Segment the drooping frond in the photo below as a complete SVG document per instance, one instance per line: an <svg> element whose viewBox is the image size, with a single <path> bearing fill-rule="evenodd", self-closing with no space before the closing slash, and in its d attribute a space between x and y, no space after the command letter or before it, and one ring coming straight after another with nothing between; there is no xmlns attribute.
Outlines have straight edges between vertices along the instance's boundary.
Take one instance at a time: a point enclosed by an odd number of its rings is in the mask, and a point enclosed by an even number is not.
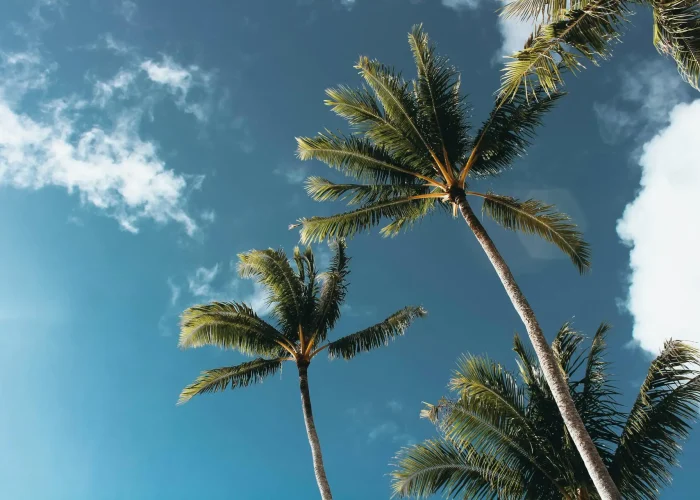
<svg viewBox="0 0 700 500"><path fill-rule="evenodd" d="M506 5L501 11L501 15L507 18L518 18L522 20L543 20L545 23L562 19L567 10L579 10L583 8L591 2L591 0L513 0Z"/></svg>
<svg viewBox="0 0 700 500"><path fill-rule="evenodd" d="M661 353L652 363L622 432L619 445L615 453L611 470L611 474L624 498L633 500L640 499L657 498L660 489L672 481L671 468L678 465L677 458L681 451L681 443L687 439L692 419L696 417L700 401L700 351L684 342L670 340L666 342Z"/></svg>
<svg viewBox="0 0 700 500"><path fill-rule="evenodd" d="M449 62L447 58L436 54L435 49L421 25L415 25L408 37L417 70L417 79L415 83L415 93L419 118L424 125L426 140L447 168L452 168L455 163L463 157L469 144L466 123L466 115L463 99L459 94L460 81L458 71Z"/></svg>
<svg viewBox="0 0 700 500"><path fill-rule="evenodd" d="M406 130L406 124L401 120L397 123L384 112L382 107L373 94L365 88L355 89L344 86L326 90L328 98L325 102L338 115L347 120L354 129L362 134L377 146L388 151L403 164L418 172L431 176L434 172L430 166L431 160L429 153L420 141L410 130Z"/></svg>
<svg viewBox="0 0 700 500"><path fill-rule="evenodd" d="M415 183L422 174L411 165L401 161L386 148L375 145L367 139L355 136L341 136L328 132L312 138L297 138L298 147L297 156L302 160L316 159L358 180L375 184L392 183L399 183L406 184Z"/></svg>
<svg viewBox="0 0 700 500"><path fill-rule="evenodd" d="M393 237L404 231L412 229L415 224L420 221L432 212L437 207L447 210L447 205L443 203L438 203L433 199L423 199L417 201L415 208L403 216L395 219L380 230L380 234L384 237Z"/></svg>
<svg viewBox="0 0 700 500"><path fill-rule="evenodd" d="M355 210L326 217L313 217L301 220L290 228L301 226L300 235L302 242L306 243L317 242L339 238L350 238L360 232L367 231L379 224L384 218L397 220L402 219L415 220L426 213L424 202L427 200L413 197L406 197L389 201L369 204Z"/></svg>
<svg viewBox="0 0 700 500"><path fill-rule="evenodd" d="M331 244L334 251L332 259L328 270L318 277L322 283L318 303L314 312L313 343L317 344L325 340L328 331L334 327L341 314L341 308L347 292L347 278L349 274L349 258L346 253L346 244L342 239Z"/></svg>
<svg viewBox="0 0 700 500"><path fill-rule="evenodd" d="M519 472L500 462L494 457L480 453L468 445L459 445L455 442L443 439L429 440L403 449L396 458L395 469L392 473L392 488L396 497L427 498L441 492L448 498L491 499L517 499L522 497L522 486L524 479Z"/></svg>
<svg viewBox="0 0 700 500"><path fill-rule="evenodd" d="M363 352L367 352L383 345L388 345L389 341L404 334L406 330L416 318L424 317L427 313L421 306L408 306L396 312L383 321L359 332L344 337L328 344L328 354L331 359L341 357L348 360Z"/></svg>
<svg viewBox="0 0 700 500"><path fill-rule="evenodd" d="M253 250L249 252L239 254L238 273L243 278L251 278L264 286L269 292L268 302L272 305L272 313L282 329L285 336L295 338L298 325L303 321L303 287L283 250L266 249L268 250Z"/></svg>
<svg viewBox="0 0 700 500"><path fill-rule="evenodd" d="M654 23L654 44L659 52L670 56L676 61L679 72L683 79L696 89L700 91L700 4L695 0L648 0L653 9Z"/></svg>
<svg viewBox="0 0 700 500"><path fill-rule="evenodd" d="M182 314L179 344L180 348L194 348L208 345L237 350L247 355L279 356L283 351L283 347L287 344L281 334L272 326L263 320L247 305L233 302L214 302L207 305L201 305L190 307Z"/></svg>
<svg viewBox="0 0 700 500"><path fill-rule="evenodd" d="M534 138L536 129L542 124L542 117L553 108L556 101L565 94L557 91L547 94L540 86L532 91L533 95L528 96L523 92L517 93L512 100L496 104L488 119L477 133L475 141L475 147L472 153L471 164L463 178L469 175L476 177L483 177L497 175L509 168L516 159L526 154L526 148L530 146L530 141Z"/></svg>
<svg viewBox="0 0 700 500"><path fill-rule="evenodd" d="M579 9L567 10L560 19L539 27L522 50L514 53L504 67L499 94L500 99L512 99L519 91L531 96L539 84L546 93L555 92L562 82L561 73L563 69L575 72L583 67L581 58L594 62L609 55L611 42L618 37L628 11L624 2L617 0L591 0Z"/></svg>
<svg viewBox="0 0 700 500"><path fill-rule="evenodd" d="M337 184L319 177L313 176L306 180L305 188L310 197L316 201L327 201L346 200L348 205L373 203L381 202L403 197L425 194L429 192L428 187L414 183L406 184L383 184L375 185L353 184Z"/></svg>
<svg viewBox="0 0 700 500"><path fill-rule="evenodd" d="M236 366L203 371L195 381L183 389L177 404L182 404L188 401L194 396L208 393L225 391L228 387L233 389L244 387L254 383L258 383L280 370L282 363L287 358L267 359L260 358Z"/></svg>
<svg viewBox="0 0 700 500"><path fill-rule="evenodd" d="M296 246L294 250L294 257L297 267L302 290L302 298L300 320L303 329L305 330L310 327L313 320L314 313L317 303L317 298L319 289L314 255L310 246L307 246L303 252Z"/></svg>
<svg viewBox="0 0 700 500"><path fill-rule="evenodd" d="M483 194L470 192L466 193L484 198L483 212L506 229L537 235L559 247L571 260L582 274L590 268L590 251L589 246L583 239L576 226L566 214L556 212L554 207L532 199L523 202L511 197L496 195L491 193Z"/></svg>

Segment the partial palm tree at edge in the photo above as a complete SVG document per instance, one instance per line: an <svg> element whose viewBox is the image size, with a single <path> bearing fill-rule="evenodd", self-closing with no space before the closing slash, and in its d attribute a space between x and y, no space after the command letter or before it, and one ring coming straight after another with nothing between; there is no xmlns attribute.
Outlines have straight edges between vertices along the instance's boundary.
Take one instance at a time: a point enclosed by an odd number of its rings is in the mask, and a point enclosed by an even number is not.
<svg viewBox="0 0 700 500"><path fill-rule="evenodd" d="M308 379L308 369L313 359L325 350L331 358L351 359L361 353L375 349L402 335L414 320L427 314L422 307L408 306L396 312L381 322L358 332L331 342L326 340L341 314L341 306L345 299L349 269L345 243L341 241L333 243L334 253L328 271L318 274L311 248L294 251L296 272L282 250L255 250L239 255L238 271L241 277L253 279L267 290L272 319L276 322L277 328L260 317L245 303L229 302L218 302L190 307L182 314L179 344L180 348L194 348L206 345L235 350L258 358L238 365L203 371L196 380L182 391L178 404L183 404L196 395L239 388L260 382L279 371L284 362L291 361L297 365L304 420L311 450L316 480L323 500L332 500L332 495L325 471L320 444L313 416Z"/></svg>
<svg viewBox="0 0 700 500"><path fill-rule="evenodd" d="M393 478L394 494L402 497L425 498L441 492L448 498L480 498L562 500L582 500L597 497L584 467L572 446L536 360L516 335L514 345L519 370L514 374L485 356L466 356L461 359L450 383L456 399L444 399L435 405L427 405L421 415L436 423L438 437L403 449L398 455ZM659 498L662 488L672 482L672 468L676 466L700 403L700 350L684 342L667 341L659 354L651 363L635 401L628 412L617 401L620 394L612 382L605 356L608 327L605 323L598 328L587 351L580 348L585 338L566 323L557 334L553 346L558 363L568 380L570 392L589 432L624 498L632 500L653 500Z"/></svg>
<svg viewBox="0 0 700 500"><path fill-rule="evenodd" d="M349 205L359 205L358 209L332 216L303 219L291 227L301 226L301 241L310 242L350 236L370 229L386 218L390 221L380 232L385 236L396 235L437 209L459 211L494 267L514 307L524 323L560 412L598 490L605 500L620 498L619 494L577 412L555 358L531 308L505 261L469 204L468 197L483 199L483 213L507 229L535 234L558 246L582 273L589 268L589 248L569 218L545 203L470 190L469 181L497 175L510 167L516 158L523 155L543 116L563 94L535 88L536 100L524 92L517 93L512 101L498 101L487 120L473 137L469 132L465 103L460 93L460 75L444 57L438 55L421 26L415 26L408 36L417 71L417 79L408 83L391 68L362 56L356 66L366 85L358 90L343 86L328 90L326 104L353 127L353 135L343 135L326 132L313 137L298 138L298 157L303 160L317 159L355 179L360 183L337 184L319 177L309 177L306 188L310 196L317 201L346 199Z"/></svg>

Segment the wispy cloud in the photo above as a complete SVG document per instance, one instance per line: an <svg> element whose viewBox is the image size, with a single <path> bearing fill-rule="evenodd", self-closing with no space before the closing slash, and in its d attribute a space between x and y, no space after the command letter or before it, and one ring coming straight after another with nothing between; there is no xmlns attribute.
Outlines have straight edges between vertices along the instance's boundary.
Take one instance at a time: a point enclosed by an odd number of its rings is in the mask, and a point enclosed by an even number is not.
<svg viewBox="0 0 700 500"><path fill-rule="evenodd" d="M220 265L216 264L212 268L201 267L197 268L193 274L188 279L188 288L191 294L196 297L203 297L210 298L213 294L212 282L218 274Z"/></svg>
<svg viewBox="0 0 700 500"><path fill-rule="evenodd" d="M134 23L135 19L138 12L138 5L134 1L130 0L121 0L117 6L117 13L123 17L128 23Z"/></svg>
<svg viewBox="0 0 700 500"><path fill-rule="evenodd" d="M387 408L394 413L400 413L402 412L404 407L402 403L400 401L396 400L391 400L387 402Z"/></svg>
<svg viewBox="0 0 700 500"><path fill-rule="evenodd" d="M180 298L181 291L181 287L175 284L170 277L167 281L168 286L170 290L170 302L171 306L175 306Z"/></svg>
<svg viewBox="0 0 700 500"><path fill-rule="evenodd" d="M306 165L302 164L285 164L277 167L273 172L275 174L283 177L291 184L302 184L308 176L310 168Z"/></svg>

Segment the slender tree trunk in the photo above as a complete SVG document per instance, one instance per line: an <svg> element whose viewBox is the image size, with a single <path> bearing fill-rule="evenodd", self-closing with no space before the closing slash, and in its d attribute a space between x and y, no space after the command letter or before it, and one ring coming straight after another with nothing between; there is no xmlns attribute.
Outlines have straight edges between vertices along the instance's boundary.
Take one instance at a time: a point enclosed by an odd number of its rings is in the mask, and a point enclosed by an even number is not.
<svg viewBox="0 0 700 500"><path fill-rule="evenodd" d="M463 216L490 260L516 310L523 321L550 389L569 432L580 454L601 498L605 500L620 500L621 496L586 429L577 411L568 386L552 350L543 333L530 306L516 282L508 266L468 203L464 194L460 193L454 198Z"/></svg>
<svg viewBox="0 0 700 500"><path fill-rule="evenodd" d="M298 363L300 389L304 419L313 460L314 471L322 500L332 500L332 496L329 484L326 476L319 439L316 430L312 410L308 381L308 363Z"/></svg>

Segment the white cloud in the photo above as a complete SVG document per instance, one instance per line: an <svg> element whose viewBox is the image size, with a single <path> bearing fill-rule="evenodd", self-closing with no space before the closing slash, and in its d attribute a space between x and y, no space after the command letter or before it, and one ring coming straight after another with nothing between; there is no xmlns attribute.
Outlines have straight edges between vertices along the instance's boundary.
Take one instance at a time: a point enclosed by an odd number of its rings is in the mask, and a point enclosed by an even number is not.
<svg viewBox="0 0 700 500"><path fill-rule="evenodd" d="M129 23L133 23L138 11L138 5L134 1L130 0L121 0L117 7L117 12Z"/></svg>
<svg viewBox="0 0 700 500"><path fill-rule="evenodd" d="M219 271L219 265L217 264L210 268L202 267L197 268L194 274L188 278L188 286L190 293L196 297L211 297L213 294L212 282L216 277Z"/></svg>
<svg viewBox="0 0 700 500"><path fill-rule="evenodd" d="M115 39L111 33L107 33L99 37L99 43L91 45L87 47L94 50L102 47L116 54L121 55L125 55L131 52L132 48L127 44L119 40Z"/></svg>
<svg viewBox="0 0 700 500"><path fill-rule="evenodd" d="M302 184L308 176L310 168L306 165L302 164L286 164L276 168L273 172L274 174L282 176L286 179L289 184Z"/></svg>
<svg viewBox="0 0 700 500"><path fill-rule="evenodd" d="M387 421L380 424L374 427L369 431L368 435L368 439L370 442L378 439L397 434L399 430L398 426L395 422L391 421Z"/></svg>
<svg viewBox="0 0 700 500"><path fill-rule="evenodd" d="M400 401L395 400L391 400L387 402L387 408L391 410L394 413L399 413L403 410L404 406L403 405Z"/></svg>
<svg viewBox="0 0 700 500"><path fill-rule="evenodd" d="M619 94L609 102L595 102L593 107L600 129L602 140L611 144L630 137L649 136L668 121L670 110L688 98L688 86L680 78L670 62L659 58L648 61L636 61L633 68L621 71L621 81Z"/></svg>
<svg viewBox="0 0 700 500"><path fill-rule="evenodd" d="M633 338L645 350L656 354L665 340L670 338L700 342L700 334L695 321L695 309L700 301L700 264L697 259L697 250L700 246L700 226L697 222L697 201L700 187L700 98L689 104L677 104L670 114L669 124L644 144L639 162L642 169L641 189L635 200L628 205L617 227L618 235L631 247L630 256L631 277L627 307L634 318ZM655 116L661 111L652 106L650 115Z"/></svg>
<svg viewBox="0 0 700 500"><path fill-rule="evenodd" d="M356 0L340 0L341 5L342 5L349 10L350 10L355 6Z"/></svg>
<svg viewBox="0 0 700 500"><path fill-rule="evenodd" d="M451 8L456 10L467 9L476 9L480 4L482 0L442 0L442 4L446 7Z"/></svg>
<svg viewBox="0 0 700 500"><path fill-rule="evenodd" d="M173 280L169 278L167 281L168 286L170 290L170 302L171 306L175 306L179 299L181 292L181 288L173 282Z"/></svg>
<svg viewBox="0 0 700 500"><path fill-rule="evenodd" d="M170 56L163 55L161 61L157 62L151 59L147 59L140 63L140 67L152 82L163 86L168 89L173 96L178 107L187 113L193 114L198 120L203 122L207 120L212 107L211 99L213 74L203 70L195 65L191 65L186 68L175 61ZM206 99L195 101L188 99L191 89L200 88L207 95Z"/></svg>
<svg viewBox="0 0 700 500"><path fill-rule="evenodd" d="M122 69L111 79L107 81L96 81L93 89L94 95L93 102L100 107L105 107L116 93L123 97L127 96L129 89L133 86L136 76L133 72Z"/></svg>

